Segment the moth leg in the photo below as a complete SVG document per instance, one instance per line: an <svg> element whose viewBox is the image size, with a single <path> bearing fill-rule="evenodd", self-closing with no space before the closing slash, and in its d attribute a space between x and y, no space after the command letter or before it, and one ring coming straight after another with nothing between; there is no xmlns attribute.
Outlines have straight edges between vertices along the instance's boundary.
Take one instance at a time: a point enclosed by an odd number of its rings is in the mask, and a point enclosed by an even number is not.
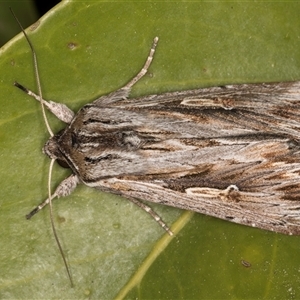
<svg viewBox="0 0 300 300"><path fill-rule="evenodd" d="M29 219L37 213L47 205L50 201L50 199L52 200L57 197L57 198L64 197L71 194L78 184L79 182L77 175L72 174L72 175L62 181L51 196L51 198L48 198L31 211L30 213L26 215L26 219Z"/></svg>
<svg viewBox="0 0 300 300"><path fill-rule="evenodd" d="M145 63L143 67L137 75L121 89L131 89L133 85L137 83L147 72L149 67L150 66L153 59L153 58L158 41L159 37L155 37L153 41L152 48L151 46L150 52Z"/></svg>
<svg viewBox="0 0 300 300"><path fill-rule="evenodd" d="M154 37L153 43L146 61L143 67L137 75L129 82L126 85L119 89L107 95L103 96L100 97L93 102L94 105L99 106L105 106L122 100L127 98L133 85L139 81L147 72L150 65L152 61L158 41L158 37Z"/></svg>
<svg viewBox="0 0 300 300"><path fill-rule="evenodd" d="M141 208L152 216L159 225L171 236L173 235L173 233L169 227L163 222L160 216L153 211L150 207L138 200L134 198L128 197L126 196L127 200L128 199L139 207Z"/></svg>
<svg viewBox="0 0 300 300"><path fill-rule="evenodd" d="M75 113L64 104L54 102L49 100L49 101L42 99L43 103L51 113L52 113L59 119L64 122L68 124L71 123L72 120L75 115ZM34 98L38 101L40 101L40 97L32 91L26 88L17 82L14 82L14 85L23 91L30 96Z"/></svg>

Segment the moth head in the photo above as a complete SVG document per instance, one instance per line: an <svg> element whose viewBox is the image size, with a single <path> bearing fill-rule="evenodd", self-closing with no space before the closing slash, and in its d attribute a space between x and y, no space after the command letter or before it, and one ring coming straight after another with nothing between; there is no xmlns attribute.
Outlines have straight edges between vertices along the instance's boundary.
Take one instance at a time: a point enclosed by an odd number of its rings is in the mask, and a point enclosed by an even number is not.
<svg viewBox="0 0 300 300"><path fill-rule="evenodd" d="M44 146L42 150L44 154L45 154L51 159L57 160L58 164L65 168L70 168L65 158L61 152L59 147L59 143L58 139L60 135L55 135L51 137L50 137Z"/></svg>

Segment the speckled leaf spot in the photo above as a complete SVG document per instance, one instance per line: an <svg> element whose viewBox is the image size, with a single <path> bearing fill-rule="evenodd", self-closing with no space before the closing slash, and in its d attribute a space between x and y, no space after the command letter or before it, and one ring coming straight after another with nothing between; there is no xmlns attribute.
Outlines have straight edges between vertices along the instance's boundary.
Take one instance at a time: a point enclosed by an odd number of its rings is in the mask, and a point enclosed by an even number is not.
<svg viewBox="0 0 300 300"><path fill-rule="evenodd" d="M163 204L212 216L233 222L285 234L300 235L300 186L299 179L300 165L299 126L300 114L300 82L271 83L231 85L151 95L133 99L128 98L131 89L146 73L152 61L158 40L155 38L146 62L140 72L125 86L86 105L75 113L63 104L44 100L42 96L35 53L29 40L29 44L32 49L39 92L36 94L18 83L14 84L37 100L58 118L67 124L66 128L57 134L53 134L46 118L45 119L50 136L42 151L51 159L50 171L55 160L69 167L72 171L72 175L62 181L53 194L49 189L49 197L27 215L28 220L49 203L52 228L63 257L70 279L70 273L56 234L52 216L51 203L52 198L69 195L79 183L104 191L124 196L147 212L172 236L172 231L151 208L139 200Z"/></svg>

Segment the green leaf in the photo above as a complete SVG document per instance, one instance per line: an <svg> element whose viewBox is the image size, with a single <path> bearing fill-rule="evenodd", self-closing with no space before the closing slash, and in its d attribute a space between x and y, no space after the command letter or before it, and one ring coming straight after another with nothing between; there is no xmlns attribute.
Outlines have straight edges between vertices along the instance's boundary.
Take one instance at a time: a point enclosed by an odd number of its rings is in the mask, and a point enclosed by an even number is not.
<svg viewBox="0 0 300 300"><path fill-rule="evenodd" d="M17 81L31 89L36 90L30 51L23 36L19 35L0 49L0 118L1 196L0 201L1 233L0 274L0 299L69 299L74 298L110 299L114 298L167 299L259 299L282 299L299 297L299 251L300 239L234 224L202 215L188 213L169 207L150 204L169 225L173 225L177 234L173 239L167 236L151 217L124 199L81 186L69 197L54 201L54 220L76 287L71 288L51 230L48 207L28 221L23 217L46 197L49 160L40 151L48 137L38 103L14 87L12 82ZM148 54L153 38L158 35L160 40L150 72L133 89L134 96L224 84L296 80L300 78L299 2L276 3L264 2L139 2L63 1L41 19L37 26L27 31L38 56L44 98L63 102L76 111L83 105L126 84L141 68ZM57 166L52 178L53 190L68 173ZM58 131L65 126L49 114L49 119L54 132Z"/></svg>

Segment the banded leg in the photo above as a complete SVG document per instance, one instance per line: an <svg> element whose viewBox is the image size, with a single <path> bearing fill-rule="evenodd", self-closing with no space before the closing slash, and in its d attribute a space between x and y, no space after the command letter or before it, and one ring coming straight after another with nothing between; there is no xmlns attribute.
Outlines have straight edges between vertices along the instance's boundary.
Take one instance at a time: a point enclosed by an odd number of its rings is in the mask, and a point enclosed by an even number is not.
<svg viewBox="0 0 300 300"><path fill-rule="evenodd" d="M72 174L72 175L62 181L56 189L51 198L48 198L31 211L30 213L26 215L26 219L29 219L37 213L47 205L52 200L57 197L60 198L60 197L64 197L71 194L76 187L78 185L79 181L78 177L76 175Z"/></svg>
<svg viewBox="0 0 300 300"><path fill-rule="evenodd" d="M71 123L71 122L75 115L75 113L64 104L55 102L49 100L49 101L42 99L43 103L51 113L52 113L59 119L64 122L68 124ZM38 101L40 101L39 96L32 91L23 86L17 82L14 82L14 85L24 92Z"/></svg>
<svg viewBox="0 0 300 300"><path fill-rule="evenodd" d="M137 75L129 82L121 89L131 89L133 85L139 81L147 72L149 67L150 67L155 51L159 38L157 37L155 37L153 41L152 48L151 46L150 52L145 63L143 67Z"/></svg>
<svg viewBox="0 0 300 300"><path fill-rule="evenodd" d="M153 58L158 41L158 37L154 37L153 43L146 61L143 67L137 75L123 87L107 95L103 96L102 96L94 101L93 104L99 106L105 106L122 100L127 98L133 85L139 81L147 72L153 60Z"/></svg>
<svg viewBox="0 0 300 300"><path fill-rule="evenodd" d="M166 223L162 221L161 217L156 213L154 211L152 208L138 200L134 198L128 197L126 195L126 198L136 205L141 208L152 216L157 223L171 236L174 234L171 230L167 225Z"/></svg>

